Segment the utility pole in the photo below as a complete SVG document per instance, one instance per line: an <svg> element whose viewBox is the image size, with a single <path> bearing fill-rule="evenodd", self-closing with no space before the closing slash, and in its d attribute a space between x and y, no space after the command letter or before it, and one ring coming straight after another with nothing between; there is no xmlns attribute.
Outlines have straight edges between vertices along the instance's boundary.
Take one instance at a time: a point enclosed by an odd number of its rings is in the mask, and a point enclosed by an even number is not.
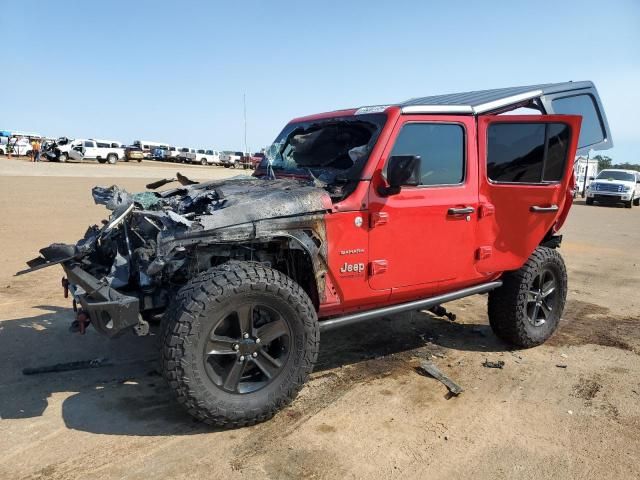
<svg viewBox="0 0 640 480"><path fill-rule="evenodd" d="M584 174L583 187L581 195L582 198L585 198L586 195L587 177L589 170L589 160L590 150L587 151L586 159L586 163L585 170Z"/></svg>
<svg viewBox="0 0 640 480"><path fill-rule="evenodd" d="M242 153L246 154L248 152L247 147L247 130L246 109L246 95L247 94L243 93L243 104L244 124L244 152Z"/></svg>

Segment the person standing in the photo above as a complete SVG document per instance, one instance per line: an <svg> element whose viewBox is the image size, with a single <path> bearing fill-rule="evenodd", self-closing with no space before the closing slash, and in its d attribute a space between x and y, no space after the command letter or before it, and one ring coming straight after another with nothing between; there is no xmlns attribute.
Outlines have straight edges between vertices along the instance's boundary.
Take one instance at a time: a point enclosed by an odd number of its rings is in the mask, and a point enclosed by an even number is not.
<svg viewBox="0 0 640 480"><path fill-rule="evenodd" d="M33 143L32 144L32 148L33 162L39 162L40 160L40 156L41 144L39 139L35 139Z"/></svg>

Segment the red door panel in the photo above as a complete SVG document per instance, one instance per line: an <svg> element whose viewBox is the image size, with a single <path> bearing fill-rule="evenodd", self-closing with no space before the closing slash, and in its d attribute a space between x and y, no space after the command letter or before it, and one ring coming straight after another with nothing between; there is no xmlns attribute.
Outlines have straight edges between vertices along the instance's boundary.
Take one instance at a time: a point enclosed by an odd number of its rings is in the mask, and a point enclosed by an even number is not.
<svg viewBox="0 0 640 480"><path fill-rule="evenodd" d="M506 116L486 116L478 118L478 140L480 185L479 190L480 213L478 224L478 233L479 251L485 252L476 264L479 272L499 272L518 269L523 265L548 232L553 230L559 219L565 218L571 203L571 198L566 194L569 189L573 171L573 164L580 127L580 117L564 115ZM558 181L543 183L500 183L491 181L487 175L488 130L490 126L498 123L561 123L570 126L570 136L568 141L566 158L562 178Z"/></svg>
<svg viewBox="0 0 640 480"><path fill-rule="evenodd" d="M472 117L408 115L400 118L372 178L372 184L369 195L369 207L371 218L371 226L369 234L370 285L373 290L390 289L426 293L465 282L478 276L474 266L478 199L477 182L477 159L475 147L475 125ZM382 170L394 147L394 142L403 126L409 123L459 123L465 132L465 175L463 183L459 185L404 187L398 195L382 196L378 193L378 187L383 184ZM470 208L474 210L466 214L451 214L450 209Z"/></svg>

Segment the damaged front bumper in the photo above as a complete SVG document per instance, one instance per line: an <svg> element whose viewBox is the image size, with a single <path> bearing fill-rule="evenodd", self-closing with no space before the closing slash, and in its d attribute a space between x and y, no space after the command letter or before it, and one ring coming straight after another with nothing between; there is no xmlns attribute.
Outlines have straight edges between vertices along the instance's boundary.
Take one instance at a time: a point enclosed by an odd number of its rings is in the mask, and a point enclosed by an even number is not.
<svg viewBox="0 0 640 480"><path fill-rule="evenodd" d="M147 323L140 317L139 298L123 294L105 284L84 270L80 266L67 263L61 264L67 276L69 286L75 299L81 306L82 310L90 319L91 323L98 332L110 337L115 337L131 327L141 328Z"/></svg>

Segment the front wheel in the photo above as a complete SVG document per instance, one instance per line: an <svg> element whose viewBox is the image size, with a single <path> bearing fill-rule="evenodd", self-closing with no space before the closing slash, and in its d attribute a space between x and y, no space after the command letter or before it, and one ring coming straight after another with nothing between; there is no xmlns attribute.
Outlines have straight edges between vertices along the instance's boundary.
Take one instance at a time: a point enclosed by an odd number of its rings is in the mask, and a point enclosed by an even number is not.
<svg viewBox="0 0 640 480"><path fill-rule="evenodd" d="M546 247L538 247L529 258L525 265L516 271L506 273L503 277L503 285L489 293L488 311L490 324L495 334L504 341L518 347L527 348L542 344L553 334L557 327L564 308L567 292L567 274L563 259L556 250Z"/></svg>
<svg viewBox="0 0 640 480"><path fill-rule="evenodd" d="M165 317L165 327L163 353L163 370L167 381L189 413L203 422L217 426L236 427L254 424L268 419L293 400L307 379L317 358L319 342L319 328L316 313L311 300L301 287L290 278L278 271L253 262L230 262L198 275L181 288Z"/></svg>
<svg viewBox="0 0 640 480"><path fill-rule="evenodd" d="M68 158L67 154L65 153L61 153L58 158L58 160L60 163L64 163L67 162Z"/></svg>
<svg viewBox="0 0 640 480"><path fill-rule="evenodd" d="M640 206L640 196L636 198L633 201L633 205L636 206Z"/></svg>
<svg viewBox="0 0 640 480"><path fill-rule="evenodd" d="M633 200L628 200L630 201L623 202L625 207L626 208L630 209L632 208L634 204Z"/></svg>

